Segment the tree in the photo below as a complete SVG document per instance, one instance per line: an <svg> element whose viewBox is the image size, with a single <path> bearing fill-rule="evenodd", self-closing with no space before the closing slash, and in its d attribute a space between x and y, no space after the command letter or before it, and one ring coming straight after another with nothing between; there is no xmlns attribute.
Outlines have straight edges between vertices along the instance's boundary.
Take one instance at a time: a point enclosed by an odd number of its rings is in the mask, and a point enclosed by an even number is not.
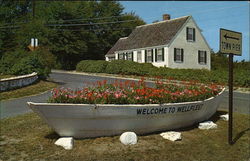
<svg viewBox="0 0 250 161"><path fill-rule="evenodd" d="M23 49L28 51L27 47L30 43L30 38L38 38L40 46L47 49L56 56L57 63L64 69L74 69L77 63L82 60L92 59L96 60L100 59L104 59L104 56L120 37L128 36L135 27L139 25L145 24L145 22L133 13L127 13L123 14L123 7L119 2L113 1L78 1L74 2L66 1L36 1L35 18L32 20L32 5L31 1L19 2L20 1L12 3L3 1L0 10L0 25L3 29L0 28L0 52L6 52L10 50ZM4 28L7 26L7 22L19 28ZM2 17L7 17L13 20L7 20Z"/></svg>

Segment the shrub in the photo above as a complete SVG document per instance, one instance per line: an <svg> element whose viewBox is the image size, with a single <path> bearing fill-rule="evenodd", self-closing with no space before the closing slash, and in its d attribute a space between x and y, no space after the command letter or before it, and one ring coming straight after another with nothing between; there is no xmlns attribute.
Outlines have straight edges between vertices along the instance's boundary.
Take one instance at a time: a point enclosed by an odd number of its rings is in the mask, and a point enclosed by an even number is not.
<svg viewBox="0 0 250 161"><path fill-rule="evenodd" d="M96 60L98 61L92 60L84 60L80 62L79 62L76 67L77 72L78 71L87 72L100 73L104 73L107 65L108 65L109 62L102 60Z"/></svg>
<svg viewBox="0 0 250 161"><path fill-rule="evenodd" d="M36 55L32 55L27 57L26 57L20 60L18 63L14 64L10 70L11 74L18 75L22 75L29 74L33 72L37 72L39 78L44 79L47 77L50 72L50 69L48 67L44 66L40 59Z"/></svg>
<svg viewBox="0 0 250 161"><path fill-rule="evenodd" d="M18 49L16 51L8 52L4 53L0 61L0 73L3 74L11 74L11 71L10 70L14 64L21 60L23 58L27 56L28 55L26 51Z"/></svg>
<svg viewBox="0 0 250 161"><path fill-rule="evenodd" d="M95 73L100 72L112 74L120 74L131 75L144 76L157 77L168 78L178 80L183 80L189 81L193 80L205 83L212 82L226 85L228 81L228 72L224 65L219 66L218 62L216 69L210 71L205 69L175 69L163 67L158 67L160 68L154 66L150 63L140 63L124 60L115 60L110 62L100 61L86 60L80 62L77 66L77 71L87 72L91 72ZM234 63L235 78L234 80L235 86L250 87L250 62L242 62ZM218 57L224 60L226 57ZM103 63L107 63L104 66Z"/></svg>
<svg viewBox="0 0 250 161"><path fill-rule="evenodd" d="M16 50L16 51L4 53L0 61L0 73L3 75L9 74L14 75L20 75L29 74L33 72L37 72L39 77L40 78L45 79L49 74L55 63L55 56L52 54L47 50L42 48L33 52L29 52L19 49Z"/></svg>

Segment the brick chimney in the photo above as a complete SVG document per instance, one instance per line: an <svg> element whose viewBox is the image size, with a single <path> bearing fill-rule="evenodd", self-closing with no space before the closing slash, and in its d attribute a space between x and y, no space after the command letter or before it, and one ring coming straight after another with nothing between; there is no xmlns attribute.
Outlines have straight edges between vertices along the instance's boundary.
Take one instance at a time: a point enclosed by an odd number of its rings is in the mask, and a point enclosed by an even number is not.
<svg viewBox="0 0 250 161"><path fill-rule="evenodd" d="M170 15L168 14L164 14L163 17L163 21L168 20L170 20Z"/></svg>

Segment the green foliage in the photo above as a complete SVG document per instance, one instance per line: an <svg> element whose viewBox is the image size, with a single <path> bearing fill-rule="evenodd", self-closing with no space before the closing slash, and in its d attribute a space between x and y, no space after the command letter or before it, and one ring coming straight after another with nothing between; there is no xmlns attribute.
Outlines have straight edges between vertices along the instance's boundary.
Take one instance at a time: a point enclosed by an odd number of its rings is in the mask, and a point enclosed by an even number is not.
<svg viewBox="0 0 250 161"><path fill-rule="evenodd" d="M79 71L89 72L98 73L104 73L107 65L108 65L108 62L103 60L93 61L95 60L86 60L79 62L77 65L76 70Z"/></svg>
<svg viewBox="0 0 250 161"><path fill-rule="evenodd" d="M20 60L28 55L24 50L18 49L19 50L4 53L1 58L0 61L0 73L3 74L13 74L10 71L10 70L14 64L18 62Z"/></svg>
<svg viewBox="0 0 250 161"><path fill-rule="evenodd" d="M49 68L45 67L37 55L30 55L32 56L28 56L20 60L18 63L14 64L12 68L10 69L11 73L11 74L18 75L22 75L29 74L33 72L37 72L39 77L42 78L46 78L50 72Z"/></svg>
<svg viewBox="0 0 250 161"><path fill-rule="evenodd" d="M193 80L205 83L212 82L226 85L228 81L228 72L226 68L220 67L215 70L211 70L211 71L203 69L174 69L163 67L158 68L149 63L140 63L124 60L116 60L105 63L105 66L100 64L100 62L104 63L104 61L81 61L77 66L77 71L84 72L103 73L116 74L135 75L139 76L160 77L170 79L186 81L193 81ZM250 62L240 62L235 64L235 72L234 85L244 87L250 87Z"/></svg>
<svg viewBox="0 0 250 161"><path fill-rule="evenodd" d="M39 77L43 79L47 77L51 70L54 66L55 62L55 56L45 49L40 49L33 52L29 52L19 49L13 52L5 52L0 61L0 71L1 75L6 74L16 75L20 75L29 74L33 72L37 72Z"/></svg>
<svg viewBox="0 0 250 161"><path fill-rule="evenodd" d="M138 63L130 61L122 60L113 60L115 61L111 61L107 66L105 71L106 73L115 74L119 74L136 75L141 76L148 75L151 68L153 68L153 65L148 63Z"/></svg>
<svg viewBox="0 0 250 161"><path fill-rule="evenodd" d="M211 69L214 70L220 69L224 69L228 67L228 59L226 55L224 54L218 53L214 54L216 53L211 53Z"/></svg>
<svg viewBox="0 0 250 161"><path fill-rule="evenodd" d="M0 30L0 53L2 53L16 50L18 48L25 50L30 43L30 38L37 38L39 41L39 46L46 47L56 58L56 67L60 67L64 69L75 69L76 64L81 60L104 60L104 56L120 37L128 36L137 25L145 24L145 22L133 13L127 13L123 14L123 7L118 1L83 1L71 2L65 1L61 2L57 1L36 1L35 10L35 18L32 20L32 5L31 1L24 2L20 1L13 2L6 1L2 1L0 7L0 26L13 26L18 28L8 28ZM118 21L124 21L120 23L112 23L108 24L107 22L115 22ZM90 24L95 24L98 23L98 25L87 25ZM75 24L85 24L83 25L73 25ZM123 22L128 20L128 22Z"/></svg>

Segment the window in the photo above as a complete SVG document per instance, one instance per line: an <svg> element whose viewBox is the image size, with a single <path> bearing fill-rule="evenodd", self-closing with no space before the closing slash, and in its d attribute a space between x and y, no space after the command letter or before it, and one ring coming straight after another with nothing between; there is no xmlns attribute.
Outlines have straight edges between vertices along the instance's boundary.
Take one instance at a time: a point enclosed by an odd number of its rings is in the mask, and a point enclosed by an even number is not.
<svg viewBox="0 0 250 161"><path fill-rule="evenodd" d="M142 50L137 51L137 62L142 62L142 58L141 51Z"/></svg>
<svg viewBox="0 0 250 161"><path fill-rule="evenodd" d="M187 41L195 41L195 28L191 28L187 27L186 34Z"/></svg>
<svg viewBox="0 0 250 161"><path fill-rule="evenodd" d="M207 62L207 55L206 51L202 51L198 50L198 60L199 64L206 64Z"/></svg>
<svg viewBox="0 0 250 161"><path fill-rule="evenodd" d="M110 57L109 58L108 57L109 61L115 60L115 56Z"/></svg>
<svg viewBox="0 0 250 161"><path fill-rule="evenodd" d="M118 59L121 60L125 60L125 58L124 53L119 53L118 55Z"/></svg>
<svg viewBox="0 0 250 161"><path fill-rule="evenodd" d="M155 51L155 62L159 62L164 61L164 48L157 48Z"/></svg>
<svg viewBox="0 0 250 161"><path fill-rule="evenodd" d="M153 62L153 49L147 49L149 50L145 50L145 62L149 63Z"/></svg>
<svg viewBox="0 0 250 161"><path fill-rule="evenodd" d="M128 52L127 55L127 60L133 61L133 52Z"/></svg>
<svg viewBox="0 0 250 161"><path fill-rule="evenodd" d="M183 62L183 58L184 50L180 48L174 48L174 61L178 63L179 63Z"/></svg>

